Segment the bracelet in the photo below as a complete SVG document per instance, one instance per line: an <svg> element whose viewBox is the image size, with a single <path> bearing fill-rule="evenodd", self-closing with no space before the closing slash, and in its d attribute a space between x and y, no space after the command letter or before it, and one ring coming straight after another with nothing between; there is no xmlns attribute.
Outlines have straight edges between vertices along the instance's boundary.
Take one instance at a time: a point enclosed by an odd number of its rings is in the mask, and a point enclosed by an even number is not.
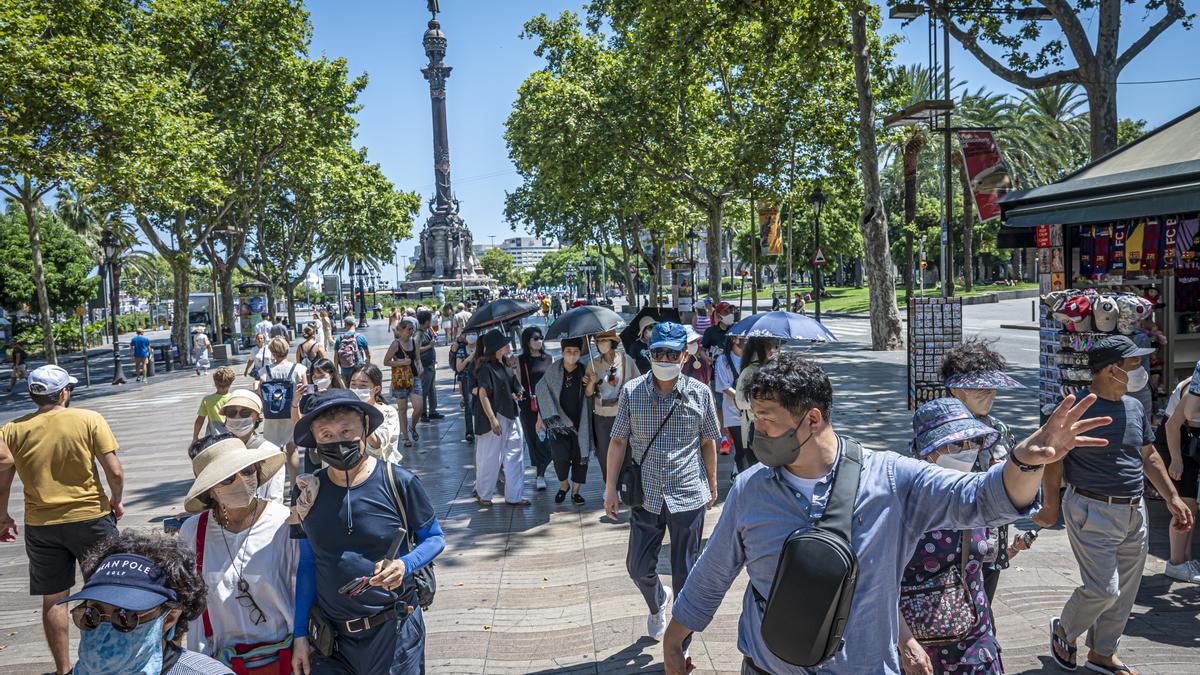
<svg viewBox="0 0 1200 675"><path fill-rule="evenodd" d="M1045 465L1033 465L1022 462L1016 457L1015 452L1009 454L1009 459L1021 472L1028 473L1036 472L1043 469Z"/></svg>

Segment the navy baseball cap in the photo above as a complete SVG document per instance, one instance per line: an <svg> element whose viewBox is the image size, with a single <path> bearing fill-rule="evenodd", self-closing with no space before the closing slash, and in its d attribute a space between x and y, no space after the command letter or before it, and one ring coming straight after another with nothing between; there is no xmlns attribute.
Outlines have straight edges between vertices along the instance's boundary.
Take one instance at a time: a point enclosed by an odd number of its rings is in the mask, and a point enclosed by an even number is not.
<svg viewBox="0 0 1200 675"><path fill-rule="evenodd" d="M665 348L677 350L682 350L686 348L688 336L686 331L682 325L672 322L662 322L654 325L650 341L650 348Z"/></svg>
<svg viewBox="0 0 1200 675"><path fill-rule="evenodd" d="M1145 356L1154 353L1155 348L1139 347L1128 337L1124 335L1112 335L1103 338L1087 351L1090 366L1093 371L1097 371L1111 364L1116 363L1126 358Z"/></svg>
<svg viewBox="0 0 1200 675"><path fill-rule="evenodd" d="M126 553L119 553L108 556L101 562L79 592L55 604L81 600L89 600L101 602L128 610L141 612L157 607L165 602L177 600L176 592L166 586L166 576L155 562L143 556Z"/></svg>

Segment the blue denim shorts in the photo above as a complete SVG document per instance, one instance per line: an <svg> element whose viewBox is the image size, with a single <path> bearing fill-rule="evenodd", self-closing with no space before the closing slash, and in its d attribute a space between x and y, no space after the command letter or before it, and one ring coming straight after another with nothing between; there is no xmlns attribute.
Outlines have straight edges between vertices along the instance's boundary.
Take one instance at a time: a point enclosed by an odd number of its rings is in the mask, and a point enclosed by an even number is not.
<svg viewBox="0 0 1200 675"><path fill-rule="evenodd" d="M411 396L423 396L423 390L420 377L416 377L414 380L414 386L410 388L403 388L397 389L393 388L392 392L394 398L403 399L409 398Z"/></svg>

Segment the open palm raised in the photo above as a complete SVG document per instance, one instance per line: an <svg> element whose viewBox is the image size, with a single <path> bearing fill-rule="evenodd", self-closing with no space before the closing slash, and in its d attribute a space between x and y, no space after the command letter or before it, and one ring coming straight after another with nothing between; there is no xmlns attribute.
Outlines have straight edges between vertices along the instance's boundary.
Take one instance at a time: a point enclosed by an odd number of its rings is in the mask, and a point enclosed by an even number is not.
<svg viewBox="0 0 1200 675"><path fill-rule="evenodd" d="M1075 395L1067 395L1042 426L1020 444L1020 459L1027 464L1041 465L1053 463L1060 460L1075 447L1102 447L1108 445L1108 440L1084 435L1089 431L1112 423L1112 417L1098 417L1081 419L1097 398L1095 394L1090 394L1077 402Z"/></svg>

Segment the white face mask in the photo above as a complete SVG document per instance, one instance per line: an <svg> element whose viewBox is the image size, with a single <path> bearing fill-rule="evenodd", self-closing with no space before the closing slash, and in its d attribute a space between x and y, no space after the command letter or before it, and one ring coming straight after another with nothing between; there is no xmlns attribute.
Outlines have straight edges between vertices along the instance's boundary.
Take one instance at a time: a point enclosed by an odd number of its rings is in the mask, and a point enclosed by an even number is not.
<svg viewBox="0 0 1200 675"><path fill-rule="evenodd" d="M330 388L332 382L331 378L324 378L322 379L314 379L313 383L316 387L318 391L324 391Z"/></svg>
<svg viewBox="0 0 1200 675"><path fill-rule="evenodd" d="M653 377L661 381L668 381L673 380L679 377L681 369L681 364L677 363L667 363L651 362Z"/></svg>
<svg viewBox="0 0 1200 675"><path fill-rule="evenodd" d="M256 423L253 418L231 418L226 419L224 425L229 432L239 437L244 436L252 432Z"/></svg>
<svg viewBox="0 0 1200 675"><path fill-rule="evenodd" d="M692 342L687 344L687 352L692 355L697 355L699 348L699 342Z"/></svg>
<svg viewBox="0 0 1200 675"><path fill-rule="evenodd" d="M210 494L221 507L238 509L247 507L253 500L258 486L257 473L250 476L244 476L238 475L231 485L217 485L210 489Z"/></svg>
<svg viewBox="0 0 1200 675"><path fill-rule="evenodd" d="M974 470L979 451L978 449L974 449L952 454L940 454L935 461L936 464L945 468L963 472L970 472Z"/></svg>
<svg viewBox="0 0 1200 675"><path fill-rule="evenodd" d="M1119 368L1127 377L1126 390L1131 393L1139 391L1146 387L1148 383L1149 377L1148 373L1144 367L1139 366L1136 370L1128 371Z"/></svg>
<svg viewBox="0 0 1200 675"><path fill-rule="evenodd" d="M720 323L732 325L734 322L735 314L730 313L730 314L719 315L719 321Z"/></svg>
<svg viewBox="0 0 1200 675"><path fill-rule="evenodd" d="M355 388L351 390L358 397L360 401L366 402L370 402L373 396L373 392L372 389L365 389Z"/></svg>

